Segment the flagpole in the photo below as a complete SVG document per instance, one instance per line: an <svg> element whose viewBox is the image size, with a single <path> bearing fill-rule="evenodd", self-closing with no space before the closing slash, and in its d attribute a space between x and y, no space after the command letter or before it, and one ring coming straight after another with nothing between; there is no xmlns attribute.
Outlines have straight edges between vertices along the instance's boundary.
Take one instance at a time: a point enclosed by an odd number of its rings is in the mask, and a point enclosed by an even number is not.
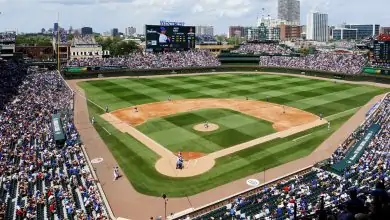
<svg viewBox="0 0 390 220"><path fill-rule="evenodd" d="M60 72L60 33L59 18L59 13L58 11L57 22L58 26L57 31L57 68L59 74Z"/></svg>

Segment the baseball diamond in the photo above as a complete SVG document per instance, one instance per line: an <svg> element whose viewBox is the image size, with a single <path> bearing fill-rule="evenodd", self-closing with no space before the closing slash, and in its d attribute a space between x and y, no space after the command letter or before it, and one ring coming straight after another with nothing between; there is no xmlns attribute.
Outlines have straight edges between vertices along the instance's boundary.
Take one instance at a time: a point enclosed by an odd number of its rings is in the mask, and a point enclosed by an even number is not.
<svg viewBox="0 0 390 220"><path fill-rule="evenodd" d="M127 204L142 202L158 204L160 193L164 193L170 197L168 211L174 213L187 209L200 206L231 194L219 190L231 184L238 184L239 179L251 176L263 183L275 177L272 171L283 164L294 164L284 169L283 175L304 167L294 162L320 151L324 152L310 158L311 164L326 159L333 150L317 148L357 112L375 96L384 93L386 89L365 85L342 83L312 78L278 74L236 74L222 73L220 74L193 74L185 76L145 77L126 77L103 79L69 81L70 85L80 94L76 99L78 106L88 106L89 117L95 116L94 127L114 157L108 163L119 164L121 171L127 177L118 180L125 191L132 194L137 193L149 195L136 200L128 199ZM112 206L117 216L128 216L135 219L147 218L144 213ZM99 157L107 150L101 145L87 147L88 154ZM205 128L205 124L218 124L218 129L208 132L201 132L193 129L197 124ZM108 188L115 187L110 182L104 182L107 186L107 197L110 202L117 200ZM106 159L102 163L93 165L102 172L111 172L111 168L104 166ZM242 190L249 186L243 179L241 185L235 190ZM179 158L183 158L182 169L176 169ZM151 211L147 215L159 215L161 209ZM211 188L220 194L206 196ZM296 112L304 116L302 121L292 113ZM269 176L258 176L265 170L269 170ZM182 197L188 197L191 203L183 202ZM127 188L127 181L131 182L133 188ZM106 112L103 106L108 106L110 111ZM243 107L244 103L250 103L247 107ZM255 107L257 102L263 105ZM328 120L331 124L328 130Z"/></svg>

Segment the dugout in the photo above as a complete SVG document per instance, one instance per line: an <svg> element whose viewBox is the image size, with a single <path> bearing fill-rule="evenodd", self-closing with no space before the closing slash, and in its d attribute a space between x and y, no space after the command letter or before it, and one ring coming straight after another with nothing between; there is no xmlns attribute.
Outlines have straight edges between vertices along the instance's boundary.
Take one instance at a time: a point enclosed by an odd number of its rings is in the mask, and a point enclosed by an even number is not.
<svg viewBox="0 0 390 220"><path fill-rule="evenodd" d="M55 142L57 146L63 146L63 145L65 142L65 135L64 133L62 124L60 114L53 114L52 117L53 135Z"/></svg>

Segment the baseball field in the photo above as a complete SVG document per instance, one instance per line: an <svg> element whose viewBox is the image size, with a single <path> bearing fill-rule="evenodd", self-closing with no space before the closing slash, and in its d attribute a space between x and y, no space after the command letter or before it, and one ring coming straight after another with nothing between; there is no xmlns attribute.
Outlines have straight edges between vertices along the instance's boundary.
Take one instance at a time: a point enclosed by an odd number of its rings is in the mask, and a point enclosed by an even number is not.
<svg viewBox="0 0 390 220"><path fill-rule="evenodd" d="M182 76L147 78L125 78L83 81L78 84L84 91L89 100L88 105L89 115L95 119L94 127L107 145L124 173L138 192L159 197L162 191L171 197L189 196L308 155L336 130L362 106L375 96L384 93L385 89L364 85L356 85L322 80L271 74L214 74L210 75ZM184 169L175 169L174 165L178 151L184 158ZM107 105L109 112L104 112Z"/></svg>

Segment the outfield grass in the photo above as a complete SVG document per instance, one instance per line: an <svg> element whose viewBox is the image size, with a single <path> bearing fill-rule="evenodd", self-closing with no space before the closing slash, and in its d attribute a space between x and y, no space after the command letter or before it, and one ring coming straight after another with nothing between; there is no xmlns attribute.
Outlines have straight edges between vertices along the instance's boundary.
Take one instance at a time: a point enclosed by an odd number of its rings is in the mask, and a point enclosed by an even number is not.
<svg viewBox="0 0 390 220"><path fill-rule="evenodd" d="M284 138L276 139L236 153L217 159L215 167L205 174L196 177L176 179L162 175L155 170L154 165L158 157L155 153L127 134L120 132L101 118L96 116L103 113L101 109L92 104L88 103L90 115L95 115L96 122L94 126L108 146L121 167L133 185L139 192L150 195L159 196L164 192L170 197L179 197L195 194L272 167L291 161L309 154L324 140L343 124L359 107L363 105L374 96L385 92L386 90L370 86L363 86L335 83L326 81L287 76L271 75L250 75L225 74L219 75L185 76L176 77L136 79L113 79L101 81L88 81L79 84L85 90L89 99L102 106L108 105L111 110L136 105L166 100L169 95L174 99L197 98L243 98L247 96L252 99L265 100L269 96L269 101L298 108L317 114L322 113L331 120L332 128L328 132L326 125L315 128ZM302 136L306 136L294 142L292 140ZM108 134L103 127L112 134Z"/></svg>
<svg viewBox="0 0 390 220"><path fill-rule="evenodd" d="M272 127L272 123L235 111L227 109L203 109L195 111L181 113L165 117L152 119L138 126L136 128L173 152L198 152L209 153L221 150L225 148L252 140L256 138L270 134L276 131ZM209 132L202 132L194 130L192 126L203 123L206 121L219 125L219 129Z"/></svg>

